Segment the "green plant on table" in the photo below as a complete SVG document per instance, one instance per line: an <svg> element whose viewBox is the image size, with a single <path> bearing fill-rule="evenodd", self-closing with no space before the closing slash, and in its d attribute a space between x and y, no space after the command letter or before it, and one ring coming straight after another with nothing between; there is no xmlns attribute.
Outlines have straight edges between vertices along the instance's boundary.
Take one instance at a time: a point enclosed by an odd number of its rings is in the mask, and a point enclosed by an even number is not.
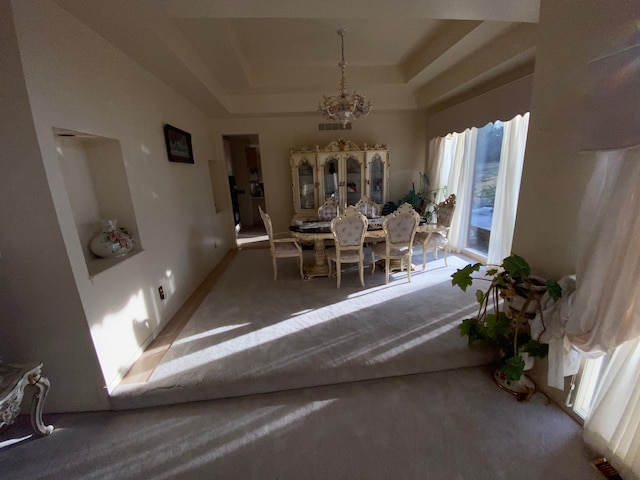
<svg viewBox="0 0 640 480"><path fill-rule="evenodd" d="M483 264L477 263L468 265L452 274L452 285L457 286L464 291L473 284L474 280L489 281L488 289L475 291L479 307L477 315L463 320L459 327L461 336L468 336L469 345L476 343L485 343L498 349L500 360L499 370L503 373L507 384L521 380L525 367L525 358L529 356L543 358L548 354L548 344L539 341L544 330L544 322L540 300L545 290L554 301L558 301L562 294L561 286L554 280L543 280L531 275L531 268L523 258L515 254L505 258L499 267L486 269L485 278L472 277L473 272L479 272ZM528 320L539 314L542 321L543 329L535 340L529 333ZM501 309L504 299L506 308Z"/></svg>

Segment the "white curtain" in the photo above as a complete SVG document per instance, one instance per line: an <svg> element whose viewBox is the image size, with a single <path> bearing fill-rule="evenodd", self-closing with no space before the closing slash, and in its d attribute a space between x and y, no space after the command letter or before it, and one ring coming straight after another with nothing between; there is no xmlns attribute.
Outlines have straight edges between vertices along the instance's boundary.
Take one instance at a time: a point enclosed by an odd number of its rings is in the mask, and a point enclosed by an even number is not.
<svg viewBox="0 0 640 480"><path fill-rule="evenodd" d="M457 133L453 133L442 137L437 137L431 140L429 145L430 153L430 166L429 177L431 181L431 189L437 189L448 188L448 179L453 161L453 153L456 145ZM435 201L440 201L443 199L439 199Z"/></svg>
<svg viewBox="0 0 640 480"><path fill-rule="evenodd" d="M596 393L591 415L586 421L584 435L585 441L600 454L606 456L626 480L640 479L640 339L625 343L616 349L606 367Z"/></svg>
<svg viewBox="0 0 640 480"><path fill-rule="evenodd" d="M499 169L496 186L496 192L488 253L487 264L500 265L503 259L510 255L512 244L524 158L530 114L528 112L522 116L518 115L511 120L503 123L503 135Z"/></svg>
<svg viewBox="0 0 640 480"><path fill-rule="evenodd" d="M460 253L466 246L468 235L468 228L473 200L473 183L477 129L473 127L455 135L451 168L449 172L447 184L449 193L456 194L456 206L449 235L450 250Z"/></svg>
<svg viewBox="0 0 640 480"><path fill-rule="evenodd" d="M576 275L577 283L573 309L566 326L567 338L582 351L592 356L609 352L612 356L599 381L592 410L585 424L585 440L600 453L608 456L616 468L627 473L626 478L631 476L640 477L640 243L640 146L626 151L599 154L593 176L586 190L578 221L578 259Z"/></svg>
<svg viewBox="0 0 640 480"><path fill-rule="evenodd" d="M577 265L576 271L577 287L572 314L566 326L566 332L570 341L584 352L610 352L619 345L640 335L640 146L627 151L600 154L591 181L587 187L578 220Z"/></svg>

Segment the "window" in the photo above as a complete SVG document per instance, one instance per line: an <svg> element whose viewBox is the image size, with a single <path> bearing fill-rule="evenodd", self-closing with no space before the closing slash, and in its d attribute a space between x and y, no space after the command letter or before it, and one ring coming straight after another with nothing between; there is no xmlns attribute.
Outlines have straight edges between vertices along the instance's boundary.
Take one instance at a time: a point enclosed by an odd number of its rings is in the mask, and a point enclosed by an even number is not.
<svg viewBox="0 0 640 480"><path fill-rule="evenodd" d="M493 215L503 136L503 122L497 121L477 130L473 181L471 211L469 225L469 232L466 247L486 256L488 252Z"/></svg>
<svg viewBox="0 0 640 480"><path fill-rule="evenodd" d="M430 175L434 182L434 190L445 189L456 196L456 211L453 218L449 239L450 249L455 252L464 252L482 262L498 265L511 251L529 120L529 112L504 122L497 121L479 129L474 127L459 133L451 133L446 136L432 139L430 146Z"/></svg>
<svg viewBox="0 0 640 480"><path fill-rule="evenodd" d="M605 356L592 359L585 359L578 383L578 387L573 405L573 409L583 420L586 419L591 409L597 383Z"/></svg>

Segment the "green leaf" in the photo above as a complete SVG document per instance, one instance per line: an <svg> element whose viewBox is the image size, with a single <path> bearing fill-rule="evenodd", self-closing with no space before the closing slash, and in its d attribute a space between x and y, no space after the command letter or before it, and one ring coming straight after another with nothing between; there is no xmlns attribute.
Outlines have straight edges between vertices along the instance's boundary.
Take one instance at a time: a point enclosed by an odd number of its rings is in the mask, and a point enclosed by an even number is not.
<svg viewBox="0 0 640 480"><path fill-rule="evenodd" d="M478 290L476 292L476 298L479 304L482 305L485 297L484 291Z"/></svg>
<svg viewBox="0 0 640 480"><path fill-rule="evenodd" d="M494 268L486 270L486 275L489 276L493 276L498 273L498 269Z"/></svg>
<svg viewBox="0 0 640 480"><path fill-rule="evenodd" d="M532 356L543 358L548 355L548 344L539 342L535 340L531 339L526 343L522 346L521 350L527 353Z"/></svg>
<svg viewBox="0 0 640 480"><path fill-rule="evenodd" d="M486 332L487 337L497 344L502 346L506 343L510 343L510 341L507 337L507 333L511 327L511 319L508 318L504 312L499 312L497 315L492 313L487 314L485 318Z"/></svg>
<svg viewBox="0 0 640 480"><path fill-rule="evenodd" d="M502 266L504 270L508 271L512 278L522 278L530 276L531 270L530 266L523 258L515 254L507 257L503 260Z"/></svg>
<svg viewBox="0 0 640 480"><path fill-rule="evenodd" d="M471 275L474 271L478 271L483 264L477 263L475 264L469 264L463 268L457 270L451 275L452 279L452 286L458 286L462 291L466 291L467 287L471 286L473 281Z"/></svg>
<svg viewBox="0 0 640 480"><path fill-rule="evenodd" d="M460 331L460 336L469 336L469 344L470 344L477 340L481 339L483 335L482 332L483 328L481 326L478 322L476 318L468 318L463 320L461 324L458 327Z"/></svg>
<svg viewBox="0 0 640 480"><path fill-rule="evenodd" d="M523 358L519 354L509 358L504 362L502 369L505 374L507 383L515 382L519 380L524 370L525 362Z"/></svg>
<svg viewBox="0 0 640 480"><path fill-rule="evenodd" d="M561 298L562 294L562 288L558 283L557 281L553 280L547 280L546 285L547 291L550 297L556 302Z"/></svg>

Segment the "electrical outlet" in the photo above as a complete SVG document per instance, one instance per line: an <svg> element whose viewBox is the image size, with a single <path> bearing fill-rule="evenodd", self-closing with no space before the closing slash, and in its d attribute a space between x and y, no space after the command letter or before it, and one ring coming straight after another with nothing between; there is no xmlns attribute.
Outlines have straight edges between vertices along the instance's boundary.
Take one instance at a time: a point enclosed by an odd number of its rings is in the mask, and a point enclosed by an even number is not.
<svg viewBox="0 0 640 480"><path fill-rule="evenodd" d="M159 294L161 300L164 300L166 297L165 292L164 294L163 286L159 286L158 290Z"/></svg>

